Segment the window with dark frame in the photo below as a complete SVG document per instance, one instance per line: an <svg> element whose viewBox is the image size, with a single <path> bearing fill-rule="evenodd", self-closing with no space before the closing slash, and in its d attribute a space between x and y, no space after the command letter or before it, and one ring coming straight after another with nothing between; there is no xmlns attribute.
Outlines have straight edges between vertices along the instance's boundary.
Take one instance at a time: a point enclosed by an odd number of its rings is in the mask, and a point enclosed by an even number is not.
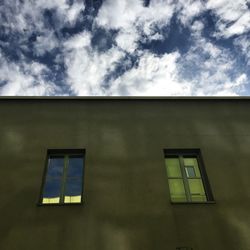
<svg viewBox="0 0 250 250"><path fill-rule="evenodd" d="M54 149L52 150L48 150L47 155L46 164L41 193L40 199L39 203L43 205L56 204L77 204L82 203L83 185L84 163L85 150L81 149L70 149L68 150Z"/></svg>
<svg viewBox="0 0 250 250"><path fill-rule="evenodd" d="M176 203L181 202L193 203L198 202L205 203L213 200L213 198L210 187L201 156L201 153L199 149L164 149L165 159L165 163L167 172L171 201Z"/></svg>

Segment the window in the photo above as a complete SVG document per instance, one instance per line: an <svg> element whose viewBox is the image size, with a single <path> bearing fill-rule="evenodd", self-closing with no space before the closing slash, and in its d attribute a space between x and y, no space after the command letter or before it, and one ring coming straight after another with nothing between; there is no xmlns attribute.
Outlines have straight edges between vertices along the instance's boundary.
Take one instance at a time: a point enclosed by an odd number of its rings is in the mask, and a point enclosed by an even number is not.
<svg viewBox="0 0 250 250"><path fill-rule="evenodd" d="M41 195L40 200L40 204L69 204L82 203L83 181L84 159L84 150L77 149L75 150L59 150L56 149L52 150L48 150L46 164L45 172L43 182Z"/></svg>
<svg viewBox="0 0 250 250"><path fill-rule="evenodd" d="M165 156L165 162L167 173L170 192L171 200L173 202L206 202L213 201L213 197L210 188L205 170L202 162L200 150L198 149L190 149L182 150L171 149L167 150L164 150Z"/></svg>

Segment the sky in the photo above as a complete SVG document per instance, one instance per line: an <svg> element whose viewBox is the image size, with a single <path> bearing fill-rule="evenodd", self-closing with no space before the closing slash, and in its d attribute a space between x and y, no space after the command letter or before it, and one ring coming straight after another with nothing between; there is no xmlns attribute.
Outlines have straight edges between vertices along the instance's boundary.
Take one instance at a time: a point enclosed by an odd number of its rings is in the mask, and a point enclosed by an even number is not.
<svg viewBox="0 0 250 250"><path fill-rule="evenodd" d="M7 96L250 96L250 0L52 0L0 0L0 96Z"/></svg>

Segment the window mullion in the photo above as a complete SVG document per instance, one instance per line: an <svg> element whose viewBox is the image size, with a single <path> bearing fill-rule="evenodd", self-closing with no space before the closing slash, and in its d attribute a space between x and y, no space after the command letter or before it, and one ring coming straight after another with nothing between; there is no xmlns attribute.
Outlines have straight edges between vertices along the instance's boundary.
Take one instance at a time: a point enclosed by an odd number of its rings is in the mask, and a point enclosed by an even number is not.
<svg viewBox="0 0 250 250"><path fill-rule="evenodd" d="M191 196L189 185L188 180L186 176L185 169L184 160L182 155L180 155L179 158L181 171L183 178L184 186L186 194L186 199L187 197L188 202L191 202L192 201Z"/></svg>
<svg viewBox="0 0 250 250"><path fill-rule="evenodd" d="M69 158L68 155L65 155L64 158L64 166L62 178L61 192L60 195L60 203L64 203L65 185L66 186L67 171Z"/></svg>

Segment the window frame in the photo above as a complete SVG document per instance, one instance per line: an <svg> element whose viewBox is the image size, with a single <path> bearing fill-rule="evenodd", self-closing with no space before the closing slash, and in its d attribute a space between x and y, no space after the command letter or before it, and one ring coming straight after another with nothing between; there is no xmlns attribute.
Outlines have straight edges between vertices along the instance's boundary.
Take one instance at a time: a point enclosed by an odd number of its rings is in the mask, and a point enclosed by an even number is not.
<svg viewBox="0 0 250 250"><path fill-rule="evenodd" d="M203 160L200 149L164 149L164 160L166 160L169 156L169 158L174 157L178 157L180 164L180 169L182 177L179 179L182 179L184 184L184 188L187 201L173 201L171 198L170 189L169 187L170 201L173 204L215 204L215 202L214 198L205 168ZM186 157L195 157L197 160L198 165L200 173L200 178L202 181L207 201L192 201L191 198L191 194L189 189L188 178L185 173L186 171L183 160ZM168 176L166 163L164 164L168 182L171 177Z"/></svg>
<svg viewBox="0 0 250 250"><path fill-rule="evenodd" d="M82 205L83 203L84 183L85 170L85 166L86 150L84 149L47 149L47 151L43 173L41 186L40 190L39 199L37 205L40 206L75 206ZM82 188L81 195L81 201L79 202L65 203L63 200L65 189L65 183L67 176L65 172L66 171L67 171L68 166L64 166L68 163L66 163L69 158L69 156L73 156L71 155L81 155L83 159L82 183L81 188ZM62 179L62 186L60 191L59 202L60 203L43 203L43 195L46 178L47 173L49 165L48 163L50 155L51 156L63 156L64 160L63 174Z"/></svg>

